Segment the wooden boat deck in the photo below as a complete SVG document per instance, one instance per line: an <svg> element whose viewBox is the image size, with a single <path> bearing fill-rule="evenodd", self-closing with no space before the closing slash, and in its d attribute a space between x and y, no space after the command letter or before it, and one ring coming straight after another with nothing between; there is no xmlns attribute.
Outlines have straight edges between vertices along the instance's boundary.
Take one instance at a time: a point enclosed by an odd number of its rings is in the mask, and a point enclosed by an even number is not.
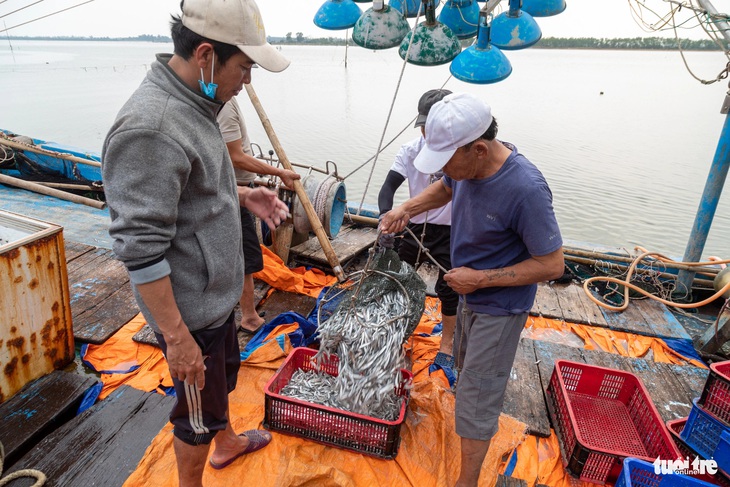
<svg viewBox="0 0 730 487"><path fill-rule="evenodd" d="M14 464L10 471L28 467L39 468L59 481L58 485L121 485L129 470L134 468L152 439L166 423L170 398L155 394L145 394L125 387L87 412L73 419L48 435ZM655 363L650 359L634 359L603 352L586 350L562 344L522 338L507 391L503 411L528 425L530 434L546 437L550 435L550 425L544 395L556 359L566 359L630 371L641 378L662 417L666 420L687 416L693 399L700 394L707 374L705 369ZM79 342L102 343L138 313L124 267L108 249L70 241L67 235L66 253L75 337ZM590 301L577 283L565 284L541 284L532 314L545 317L652 336L689 340L690 336L666 307L653 301L633 301L625 313L606 312ZM270 289L264 282L256 281L256 299L268 322L283 311L296 311L305 316L314 308L314 298ZM362 257L364 250L372 244L375 235L368 229L348 229L341 234L352 240L341 248L334 241L333 246L345 265ZM292 250L295 259L317 261L316 240ZM134 340L157 345L153 335L147 327ZM113 456L115 471L112 476L99 460ZM523 485L520 481L503 476L496 485L512 486ZM239 334L243 346L252 336ZM80 448L82 438L94 440ZM125 421L135 424L134 428L122 427ZM101 477L115 480L99 484Z"/></svg>
<svg viewBox="0 0 730 487"><path fill-rule="evenodd" d="M550 427L542 389L533 386L539 383L546 387L555 359L561 358L631 371L643 379L665 420L687 416L693 398L700 394L707 372L702 369L658 364L650 360L625 358L611 353L579 349L567 345L523 338L515 362L512 379L507 390L504 411L527 424L531 433L540 436L550 436ZM66 246L74 323L74 335L78 341L101 343L138 313L123 265L114 259L110 251L68 242ZM651 300L633 301L625 313L616 313L604 310L589 300L579 284L545 284L540 285L532 315L540 316L655 337L691 340L690 336L665 305ZM307 316L315 306L315 298L276 290L271 293L268 285L256 279L256 301L267 322L286 310ZM151 330L147 326L135 336L135 341L158 345ZM350 244L349 260L355 257L364 250ZM358 233L368 245L372 244L370 232ZM245 345L252 336L239 333L241 344ZM313 238L307 244L307 249L315 246ZM358 230L347 229L349 235Z"/></svg>

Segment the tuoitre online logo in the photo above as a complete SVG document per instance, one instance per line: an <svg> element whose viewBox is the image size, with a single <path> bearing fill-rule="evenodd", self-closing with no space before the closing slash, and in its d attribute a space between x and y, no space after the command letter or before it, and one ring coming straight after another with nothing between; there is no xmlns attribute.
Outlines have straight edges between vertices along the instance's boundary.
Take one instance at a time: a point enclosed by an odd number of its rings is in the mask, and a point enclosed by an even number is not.
<svg viewBox="0 0 730 487"><path fill-rule="evenodd" d="M704 474L713 475L717 473L718 469L717 462L711 459L709 460L696 457L691 461L688 456L684 459L670 460L662 460L658 457L653 463L655 473L664 475L671 474L693 475Z"/></svg>

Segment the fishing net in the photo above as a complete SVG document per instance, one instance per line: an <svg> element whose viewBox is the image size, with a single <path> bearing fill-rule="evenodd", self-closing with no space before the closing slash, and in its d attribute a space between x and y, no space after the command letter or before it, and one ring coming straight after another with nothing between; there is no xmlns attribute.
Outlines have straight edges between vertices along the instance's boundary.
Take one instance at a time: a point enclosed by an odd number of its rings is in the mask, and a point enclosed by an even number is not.
<svg viewBox="0 0 730 487"><path fill-rule="evenodd" d="M333 286L326 291L319 304L318 325L319 350L314 359L319 364L329 361L331 354L339 358L338 374L327 387L331 405L347 411L392 421L398 414L403 397L396 394L396 390L403 387L401 370L405 363L403 345L420 321L425 305L426 285L410 264L401 262L394 250L372 251L364 270L353 273L347 282ZM293 397L316 402L321 399L309 393L326 387L317 377L305 377L293 389Z"/></svg>
<svg viewBox="0 0 730 487"><path fill-rule="evenodd" d="M347 282L333 286L327 290L321 300L319 308L318 321L320 325L335 314L342 316L359 309L367 309L381 301L384 295L396 294L405 298L407 305L407 310L402 317L405 321L405 342L417 326L425 308L426 284L411 265L401 261L397 253L391 249L373 253L364 270L353 273ZM395 315L391 318L401 318Z"/></svg>

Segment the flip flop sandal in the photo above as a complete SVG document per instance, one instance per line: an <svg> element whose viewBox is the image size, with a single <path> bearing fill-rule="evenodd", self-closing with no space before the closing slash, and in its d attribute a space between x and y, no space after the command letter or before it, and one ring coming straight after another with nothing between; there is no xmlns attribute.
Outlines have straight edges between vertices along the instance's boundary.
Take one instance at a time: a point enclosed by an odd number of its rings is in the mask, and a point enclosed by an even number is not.
<svg viewBox="0 0 730 487"><path fill-rule="evenodd" d="M211 459L209 462L214 469L222 469L234 462L235 460L244 455L257 451L269 444L272 438L271 434L265 430L248 430L238 435L240 436L244 436L249 439L249 443L245 449L228 460L221 463L216 463Z"/></svg>
<svg viewBox="0 0 730 487"><path fill-rule="evenodd" d="M249 330L239 325L239 329L245 334L249 335L253 335L257 334L264 325L262 323L257 329L253 330Z"/></svg>

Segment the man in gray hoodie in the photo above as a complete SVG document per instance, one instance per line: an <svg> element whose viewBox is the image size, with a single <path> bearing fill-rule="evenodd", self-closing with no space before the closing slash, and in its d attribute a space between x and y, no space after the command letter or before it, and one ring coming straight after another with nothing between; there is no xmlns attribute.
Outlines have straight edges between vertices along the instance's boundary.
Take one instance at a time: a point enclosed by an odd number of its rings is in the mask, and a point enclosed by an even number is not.
<svg viewBox="0 0 730 487"><path fill-rule="evenodd" d="M245 206L273 228L286 218L287 208L273 193L262 188L237 188L230 158L215 119L220 108L250 82L254 62L269 71L280 72L290 63L267 42L262 20L254 0L183 0L181 17L174 17L170 27L174 45L174 55L158 55L145 79L121 110L104 143L102 167L111 219L110 234L114 239L113 252L127 267L138 305L155 334L166 356L178 398L169 418L174 426L174 444L180 486L201 486L204 466L213 438L216 444L209 463L215 468L223 468L242 455L260 449L271 440L269 432L252 430L237 435L230 426L227 395L235 388L240 359L232 310L242 294L243 270L239 206Z"/></svg>

